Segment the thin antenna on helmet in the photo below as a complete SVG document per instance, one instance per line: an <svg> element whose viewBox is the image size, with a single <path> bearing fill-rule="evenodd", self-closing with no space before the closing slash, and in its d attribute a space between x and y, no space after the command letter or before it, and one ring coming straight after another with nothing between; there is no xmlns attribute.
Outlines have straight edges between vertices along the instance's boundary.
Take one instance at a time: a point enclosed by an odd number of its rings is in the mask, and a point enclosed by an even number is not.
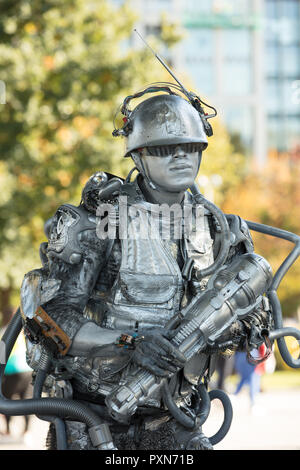
<svg viewBox="0 0 300 470"><path fill-rule="evenodd" d="M203 124L204 130L207 136L213 135L213 131L212 127L207 120L217 115L216 109L212 106L206 103L198 96L192 92L189 92L177 78L165 62L151 47L144 39L138 31L133 29L158 60L174 79L177 83L177 85L173 83L160 83L152 84L155 86L148 87L142 91L133 95L130 95L126 97L120 110L124 116L123 120L125 124L122 128L118 129L114 128L113 136L128 136L132 129L132 123L130 117L131 112L128 107L128 104L131 99L143 96L146 93L152 93L158 91L164 91L174 95L170 89L170 87L182 92L188 99L191 105L196 109ZM213 114L209 114L204 111L202 104L213 110Z"/></svg>
<svg viewBox="0 0 300 470"><path fill-rule="evenodd" d="M143 42L147 46L157 59L175 80L183 93L188 99L192 106L197 110L202 121L204 127L205 133L209 136L213 135L213 131L212 127L207 120L217 115L217 111L213 106L209 105L201 100L201 98L193 93L190 93L177 78L172 71L164 61L151 47L145 40L137 30L138 29L133 29L138 35ZM201 105L202 104L206 106L214 111L212 115L205 112Z"/></svg>
<svg viewBox="0 0 300 470"><path fill-rule="evenodd" d="M134 29L134 30L136 33L144 43L150 50L157 59L169 73L179 85L181 88L183 92L188 98L191 102L192 99L192 97L191 95L186 89L183 85L177 78L168 66L164 61L153 49L145 40L137 30L138 29Z"/></svg>

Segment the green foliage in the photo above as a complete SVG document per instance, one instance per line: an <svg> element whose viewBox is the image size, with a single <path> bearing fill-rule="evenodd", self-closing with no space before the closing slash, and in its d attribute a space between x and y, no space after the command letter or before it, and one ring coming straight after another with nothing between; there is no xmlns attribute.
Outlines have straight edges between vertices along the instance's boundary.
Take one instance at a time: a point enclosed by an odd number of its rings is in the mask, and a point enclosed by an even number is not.
<svg viewBox="0 0 300 470"><path fill-rule="evenodd" d="M125 176L132 162L123 159L124 142L112 137L114 115L125 96L153 81L164 78L161 65L144 49L134 50L129 46L136 16L126 3L119 8L104 0L7 0L0 3L0 78L6 84L6 104L1 105L0 130L0 181L2 190L0 196L0 289L10 285L18 288L25 272L39 265L38 250L40 242L44 241L43 224L63 202L79 204L83 185L92 173L101 169ZM163 27L164 40L168 40L167 24Z"/></svg>
<svg viewBox="0 0 300 470"><path fill-rule="evenodd" d="M214 201L217 205L221 205L226 198L226 195L236 189L246 174L247 168L247 163L245 157L242 153L235 151L229 135L224 125L217 117L210 121L213 127L214 135L208 139L209 143L207 148L203 153L200 173L199 184L202 192L207 191L207 198ZM206 175L209 179L209 187L206 185L201 186L201 175Z"/></svg>

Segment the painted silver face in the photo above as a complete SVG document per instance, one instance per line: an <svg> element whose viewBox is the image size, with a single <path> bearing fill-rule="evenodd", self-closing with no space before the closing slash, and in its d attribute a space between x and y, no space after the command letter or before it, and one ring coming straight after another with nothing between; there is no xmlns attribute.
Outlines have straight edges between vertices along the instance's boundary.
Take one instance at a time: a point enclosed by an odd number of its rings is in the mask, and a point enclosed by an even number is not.
<svg viewBox="0 0 300 470"><path fill-rule="evenodd" d="M144 149L141 159L148 178L153 182L156 187L169 192L178 192L187 190L194 182L198 172L201 155L198 151L194 152L186 152L184 145L178 145L173 152L168 155L162 156L155 156L147 154L147 149Z"/></svg>
<svg viewBox="0 0 300 470"><path fill-rule="evenodd" d="M194 143L201 144L201 151L207 147L207 137L204 131L202 122L198 113L195 109L189 102L177 95L169 95L165 94L153 97L146 100L141 103L135 108L130 116L130 120L132 125L132 130L128 135L125 155L128 156L131 151L141 148L147 147Z"/></svg>

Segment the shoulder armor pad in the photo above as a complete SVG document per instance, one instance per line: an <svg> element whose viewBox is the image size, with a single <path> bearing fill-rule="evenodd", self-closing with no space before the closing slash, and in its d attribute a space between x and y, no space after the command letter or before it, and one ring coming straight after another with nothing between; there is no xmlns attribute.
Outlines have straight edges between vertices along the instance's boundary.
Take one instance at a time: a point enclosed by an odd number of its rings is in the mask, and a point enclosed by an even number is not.
<svg viewBox="0 0 300 470"><path fill-rule="evenodd" d="M54 298L60 287L62 281L57 279L49 279L44 268L40 269L36 269L26 274L23 280L21 288L21 301L20 305L22 316L25 318L33 318L34 315L38 306L47 302Z"/></svg>
<svg viewBox="0 0 300 470"><path fill-rule="evenodd" d="M232 240L231 245L235 247L241 243L245 246L246 252L250 252L250 253L254 251L254 247L252 239L247 223L243 219L236 215L230 214L226 214L226 215L232 236Z"/></svg>
<svg viewBox="0 0 300 470"><path fill-rule="evenodd" d="M119 194L123 181L122 179L111 174L106 172L96 172L90 177L85 186L82 192L82 202L85 208L91 212L95 214L98 206L101 201L106 201L110 200Z"/></svg>
<svg viewBox="0 0 300 470"><path fill-rule="evenodd" d="M83 249L80 247L78 235L83 231L96 229L96 217L88 211L81 205L77 207L70 204L65 204L60 206L52 220L49 236L49 240L47 250L47 255L61 259L66 262L72 264L77 264L81 261Z"/></svg>

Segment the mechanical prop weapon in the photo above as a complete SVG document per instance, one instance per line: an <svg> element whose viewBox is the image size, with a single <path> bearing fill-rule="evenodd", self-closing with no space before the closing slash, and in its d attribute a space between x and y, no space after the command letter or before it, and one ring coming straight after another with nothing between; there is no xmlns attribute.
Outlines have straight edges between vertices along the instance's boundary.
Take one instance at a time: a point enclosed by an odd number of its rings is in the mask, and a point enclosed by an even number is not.
<svg viewBox="0 0 300 470"><path fill-rule="evenodd" d="M237 257L231 264L220 269L208 281L207 289L193 300L181 313L182 322L178 328L176 334L171 341L185 356L189 360L196 354L212 344L238 320L242 320L262 302L262 296L270 285L272 280L271 267L265 259L258 255L250 253ZM143 405L147 398L160 388L166 379L159 380L149 372L140 369L128 382L120 386L105 399L110 415L119 422L127 423L138 407Z"/></svg>

